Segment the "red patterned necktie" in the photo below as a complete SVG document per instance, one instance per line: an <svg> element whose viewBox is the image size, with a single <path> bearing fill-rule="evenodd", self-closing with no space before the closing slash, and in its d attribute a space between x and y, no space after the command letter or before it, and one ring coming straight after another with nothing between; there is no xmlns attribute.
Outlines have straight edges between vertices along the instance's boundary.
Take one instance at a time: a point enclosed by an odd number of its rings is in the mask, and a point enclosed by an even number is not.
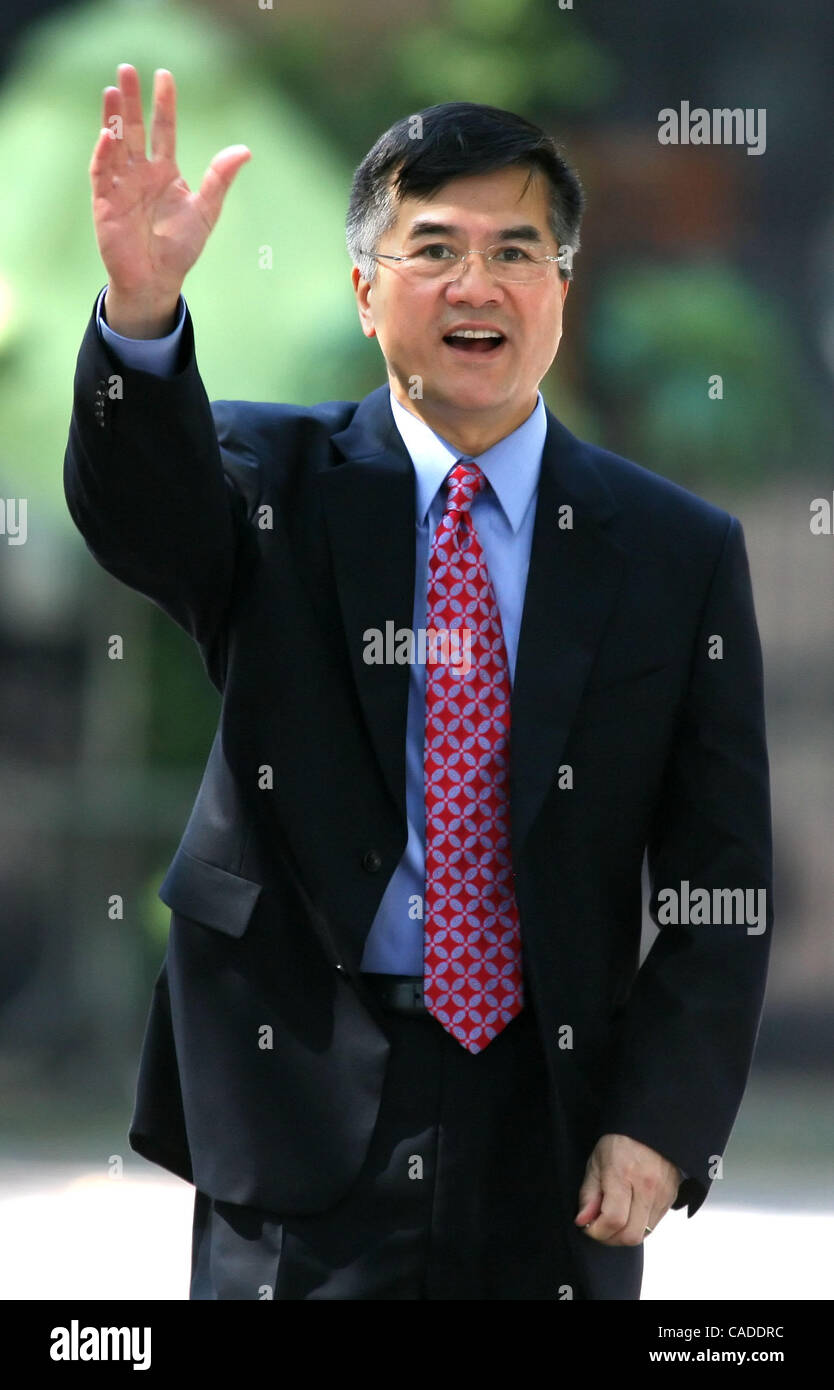
<svg viewBox="0 0 834 1390"><path fill-rule="evenodd" d="M424 997L428 1010L471 1054L483 1050L523 1006L520 925L514 890L509 827L510 682L501 620L480 542L471 520L470 505L486 479L476 463L461 461L451 471L446 509L435 534L428 562L427 630L442 635L428 651L435 659L427 662L425 748L426 870ZM448 636L454 629L462 630L455 640ZM451 660L436 660L444 651Z"/></svg>

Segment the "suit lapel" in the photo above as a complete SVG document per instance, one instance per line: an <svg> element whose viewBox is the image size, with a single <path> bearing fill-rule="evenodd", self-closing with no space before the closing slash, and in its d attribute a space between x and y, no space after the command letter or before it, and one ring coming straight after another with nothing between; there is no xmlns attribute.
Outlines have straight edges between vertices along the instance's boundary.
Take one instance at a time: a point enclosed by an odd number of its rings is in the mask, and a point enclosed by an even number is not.
<svg viewBox="0 0 834 1390"><path fill-rule="evenodd" d="M369 628L385 634L387 624L393 624L393 630L412 627L415 559L415 486L413 465L392 417L387 384L361 401L348 427L331 438L345 460L322 477L323 498L339 597L354 677L367 728L388 786L405 821L405 751L410 667L406 664L368 664L363 657Z"/></svg>
<svg viewBox="0 0 834 1390"><path fill-rule="evenodd" d="M623 577L625 555L606 533L603 523L619 509L593 462L591 449L566 430L548 410L548 428L543 452L534 529L512 695L511 776L512 849L515 862L546 795L558 773L560 757L613 602ZM570 507L572 527L560 528L560 508Z"/></svg>
<svg viewBox="0 0 834 1390"><path fill-rule="evenodd" d="M619 509L593 462L591 449L573 436L549 411L512 696L511 795L513 855L517 858L544 799L558 772L559 761L609 612L623 578L625 555L605 531L605 522ZM369 736L394 799L405 819L405 754L409 681L408 664L367 664L363 658L367 629L411 628L413 617L416 514L413 465L394 422L386 384L361 401L349 426L331 438L344 460L322 477L323 498L339 597L355 681ZM560 507L572 508L572 527L559 527Z"/></svg>

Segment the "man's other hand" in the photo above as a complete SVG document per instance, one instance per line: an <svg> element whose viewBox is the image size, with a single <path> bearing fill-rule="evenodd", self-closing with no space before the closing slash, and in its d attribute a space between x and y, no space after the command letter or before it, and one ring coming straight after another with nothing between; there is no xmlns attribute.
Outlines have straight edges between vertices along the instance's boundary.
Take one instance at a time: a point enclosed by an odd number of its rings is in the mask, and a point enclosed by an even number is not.
<svg viewBox="0 0 834 1390"><path fill-rule="evenodd" d="M606 1134L599 1139L587 1163L585 1175L579 1194L580 1207L574 1222L592 1238L611 1246L638 1245L643 1241L647 1227L655 1229L674 1201L682 1178L681 1169L647 1145L623 1135Z"/></svg>

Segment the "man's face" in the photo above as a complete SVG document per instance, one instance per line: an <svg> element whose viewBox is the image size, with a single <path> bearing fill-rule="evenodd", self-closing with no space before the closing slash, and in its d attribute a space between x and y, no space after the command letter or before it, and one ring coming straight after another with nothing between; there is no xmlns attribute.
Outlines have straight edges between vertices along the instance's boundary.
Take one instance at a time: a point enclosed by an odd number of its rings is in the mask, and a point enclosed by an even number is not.
<svg viewBox="0 0 834 1390"><path fill-rule="evenodd" d="M554 263L548 263L544 278L531 283L509 284L495 280L482 255L468 258L460 278L448 283L416 278L397 262L379 262L375 279L367 283L355 268L352 277L365 336L378 336L393 393L402 404L452 442L462 442L467 453L480 452L517 427L534 409L538 385L555 358L562 332L562 308L568 287ZM383 238L376 251L411 255L428 245L442 243L459 252L469 249L481 251L505 238L525 247L533 256L555 255L558 249L548 225L548 181L537 172L523 193L529 169L512 167L495 172L453 179L426 199L407 198L400 204L397 223ZM449 331L458 328L496 328L504 337L497 347L465 347L445 341Z"/></svg>

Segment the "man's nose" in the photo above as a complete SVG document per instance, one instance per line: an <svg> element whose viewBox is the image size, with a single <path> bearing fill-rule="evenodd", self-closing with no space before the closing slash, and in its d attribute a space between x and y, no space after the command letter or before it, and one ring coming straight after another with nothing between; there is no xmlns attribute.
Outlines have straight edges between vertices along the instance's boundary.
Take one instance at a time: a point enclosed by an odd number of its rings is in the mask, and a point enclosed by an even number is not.
<svg viewBox="0 0 834 1390"><path fill-rule="evenodd" d="M469 252L465 258L455 279L446 285L447 297L451 291L451 302L458 302L462 300L472 303L480 303L499 300L504 296L501 287L493 276L483 254Z"/></svg>

